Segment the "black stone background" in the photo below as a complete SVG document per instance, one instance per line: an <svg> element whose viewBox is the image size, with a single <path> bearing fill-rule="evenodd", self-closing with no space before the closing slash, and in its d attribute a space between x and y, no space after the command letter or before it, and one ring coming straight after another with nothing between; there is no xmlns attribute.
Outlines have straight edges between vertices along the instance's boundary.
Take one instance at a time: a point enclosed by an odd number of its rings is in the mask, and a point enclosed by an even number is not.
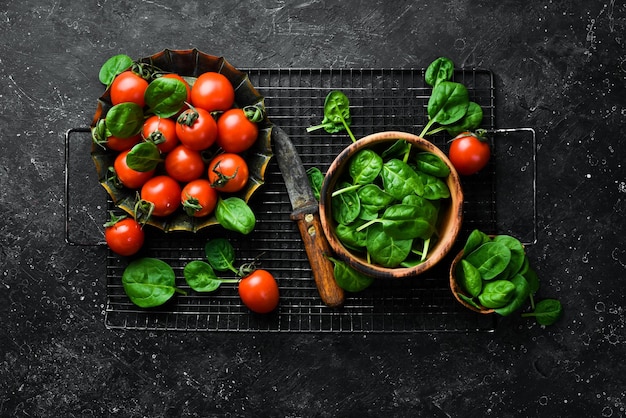
<svg viewBox="0 0 626 418"><path fill-rule="evenodd" d="M0 12L0 268L0 417L210 417L214 416L331 417L427 416L431 417L626 416L624 307L626 182L623 164L626 121L626 5L620 1L550 0L534 2L468 0L430 1L224 1L4 0ZM538 243L528 250L542 280L541 296L560 298L566 309L560 322L546 329L524 320L502 320L494 333L330 334L209 333L114 331L104 328L105 284L102 265L105 248L68 246L64 241L64 133L68 128L89 125L102 87L96 79L100 65L111 55L147 56L164 48L194 48L226 58L237 67L422 68L439 55L449 56L460 67L490 68L496 77L498 127L534 126L538 133Z"/></svg>

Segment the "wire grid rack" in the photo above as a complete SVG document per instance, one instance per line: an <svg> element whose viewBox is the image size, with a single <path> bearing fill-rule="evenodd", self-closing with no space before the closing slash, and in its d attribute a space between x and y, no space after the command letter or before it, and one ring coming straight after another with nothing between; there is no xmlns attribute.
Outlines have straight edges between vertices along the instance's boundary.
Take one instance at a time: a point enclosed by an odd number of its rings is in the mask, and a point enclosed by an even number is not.
<svg viewBox="0 0 626 418"><path fill-rule="evenodd" d="M278 166L273 158L266 172L266 182L249 203L257 215L257 226L251 234L244 237L231 234L216 226L195 234L148 231L146 255L162 259L172 266L177 276L177 284L187 295L175 295L166 305L150 310L136 308L124 293L120 279L127 262L109 251L106 262L107 281L106 326L113 329L200 331L331 332L385 333L390 332L487 332L495 330L495 318L468 311L454 300L449 289L448 269L456 249L437 266L419 277L400 280L380 280L363 292L347 295L345 303L341 308L328 308L320 301L297 227L289 218L291 207ZM323 131L307 133L306 128L322 121L324 100L329 91L339 89L350 98L353 131L356 137L383 130L398 130L419 134L427 120L426 106L431 90L424 82L424 69L244 69L252 83L264 97L268 115L273 123L282 127L292 139L306 168L315 166L324 172L335 157L351 141L346 133L328 134ZM205 259L204 246L208 238L227 237L236 248L238 263L256 261L259 266L273 272L279 284L281 297L278 309L271 314L259 315L251 312L240 302L235 285L224 285L215 292L204 294L194 292L184 282L182 271L188 261ZM496 230L495 166L491 163L481 174L462 179L465 195L464 222L459 241L463 241L474 227L487 232ZM458 70L453 77L468 87L470 98L484 109L484 128L495 128L494 86L492 73L485 70ZM429 139L446 151L449 137L434 135Z"/></svg>

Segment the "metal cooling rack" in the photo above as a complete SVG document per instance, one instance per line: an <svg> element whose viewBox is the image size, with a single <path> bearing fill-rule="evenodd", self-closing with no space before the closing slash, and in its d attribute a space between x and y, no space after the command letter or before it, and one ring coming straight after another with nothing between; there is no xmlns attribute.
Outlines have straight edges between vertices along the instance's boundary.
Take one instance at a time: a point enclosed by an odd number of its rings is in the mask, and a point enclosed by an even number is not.
<svg viewBox="0 0 626 418"><path fill-rule="evenodd" d="M289 217L291 208L278 166L273 158L266 173L266 183L250 202L258 218L256 229L246 237L230 234L217 227L198 233L164 233L148 230L146 254L167 261L176 271L178 286L188 292L187 296L175 295L169 303L156 309L138 309L125 295L120 281L126 262L109 251L106 262L106 327L117 329L204 331L333 332L379 332L494 331L495 317L469 312L454 300L448 286L448 270L453 254L422 276L404 280L378 281L370 288L357 294L347 294L344 307L328 308L320 301L298 230ZM322 131L307 133L306 128L322 120L324 99L329 91L339 88L351 99L352 129L356 137L383 130L399 130L418 134L427 121L426 106L431 90L424 83L424 71L420 69L245 69L252 83L265 98L266 108L271 121L285 130L296 146L306 167L316 166L324 172L335 157L351 141L345 133L330 135ZM281 299L278 310L270 315L256 315L241 305L235 285L224 285L214 293L198 294L189 289L183 279L182 270L187 261L204 259L204 243L215 236L226 236L237 249L237 258L240 263L256 259L261 267L270 270L280 283ZM459 238L460 242L475 228L496 233L496 210L495 163L491 163L481 174L463 179L465 198L463 227ZM495 106L493 75L487 70L458 70L453 77L468 87L470 98L484 109L484 129L495 129ZM446 151L448 136L434 136L429 139Z"/></svg>

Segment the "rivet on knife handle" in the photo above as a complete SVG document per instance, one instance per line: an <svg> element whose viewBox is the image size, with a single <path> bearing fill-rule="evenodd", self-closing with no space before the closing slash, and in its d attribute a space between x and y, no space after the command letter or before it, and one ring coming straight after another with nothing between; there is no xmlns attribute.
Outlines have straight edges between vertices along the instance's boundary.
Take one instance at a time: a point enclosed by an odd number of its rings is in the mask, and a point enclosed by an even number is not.
<svg viewBox="0 0 626 418"><path fill-rule="evenodd" d="M303 240L304 246L311 264L314 277L321 299L328 307L336 307L341 305L344 301L344 292L337 284L334 278L334 265L328 258L332 252L331 248L323 232L319 216L317 212L297 212L292 215L292 219L296 222Z"/></svg>

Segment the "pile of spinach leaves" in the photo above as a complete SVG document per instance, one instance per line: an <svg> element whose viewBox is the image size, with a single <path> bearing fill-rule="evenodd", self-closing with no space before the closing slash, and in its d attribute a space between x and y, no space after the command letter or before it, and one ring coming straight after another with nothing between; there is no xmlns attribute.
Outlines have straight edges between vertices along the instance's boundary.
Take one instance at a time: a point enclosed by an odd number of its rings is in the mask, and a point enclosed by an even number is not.
<svg viewBox="0 0 626 418"><path fill-rule="evenodd" d="M416 152L405 162L409 142L399 139L394 144L380 152L370 148L361 149L348 161L346 174L338 180L331 196L331 213L337 225L336 230L337 237L345 246L355 252L364 254L368 262L390 268L399 267L411 267L426 261L430 244L437 239L437 228L442 207L446 205L451 194L445 181L450 172L448 166L437 156L428 152Z"/></svg>
<svg viewBox="0 0 626 418"><path fill-rule="evenodd" d="M510 235L498 235L491 237L478 230L473 230L469 236L465 244L462 257L455 269L455 277L458 284L464 293L457 293L461 299L478 309L488 308L503 316L508 316L520 309L526 302L530 301L532 312L523 313L521 317L535 317L538 323L542 325L550 325L557 321L562 313L562 305L557 299L545 299L535 304L534 295L539 288L539 280L535 270L531 267L523 245L520 241Z"/></svg>

